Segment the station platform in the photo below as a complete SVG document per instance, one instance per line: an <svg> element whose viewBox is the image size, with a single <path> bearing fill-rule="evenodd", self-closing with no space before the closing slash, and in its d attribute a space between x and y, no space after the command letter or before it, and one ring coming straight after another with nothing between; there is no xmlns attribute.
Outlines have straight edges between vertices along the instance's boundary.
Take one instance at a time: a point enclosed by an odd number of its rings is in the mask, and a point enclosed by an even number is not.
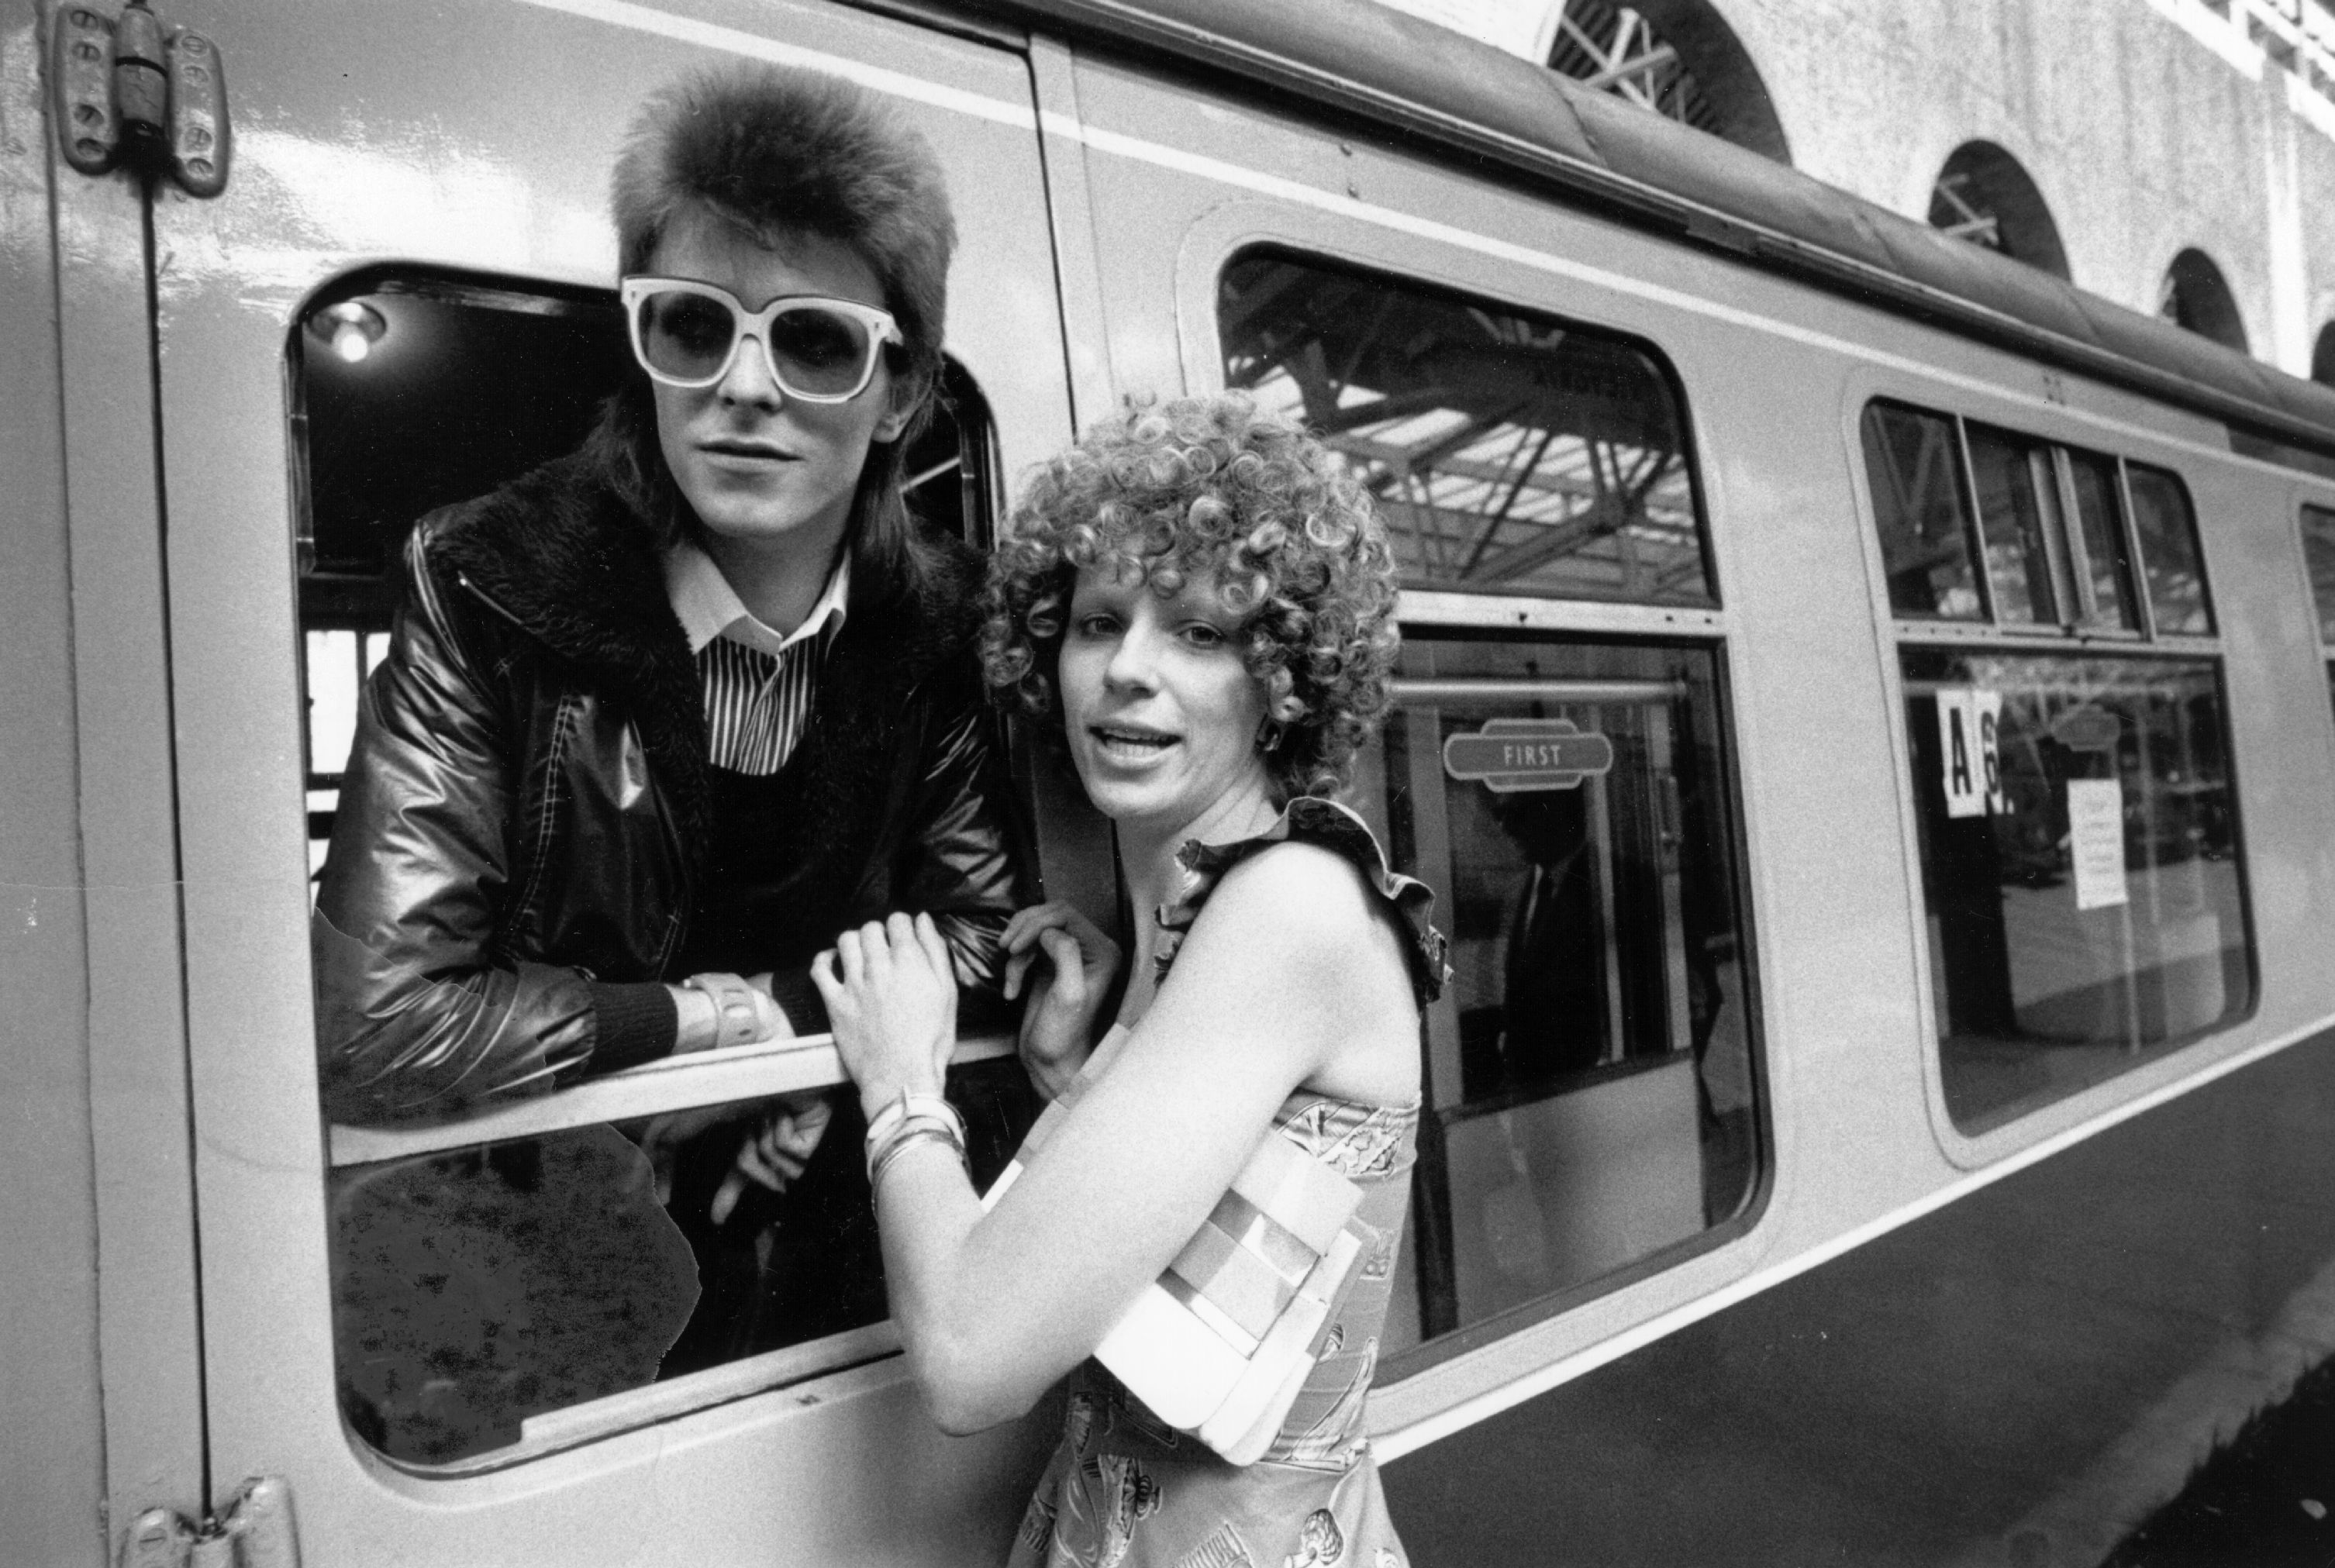
<svg viewBox="0 0 2335 1568"><path fill-rule="evenodd" d="M2253 1064L1559 1389L1387 1466L1394 1517L1420 1568L1514 1563L1701 1568L1739 1565L1971 1568L2163 1568L2175 1563L2335 1563L2335 1528L2300 1506L2304 1496L2335 1509L2334 1373L2303 1380L2335 1352L2335 1042L2325 1036ZM2167 1505L2293 1488L2285 1461L2265 1457L2227 1494L2189 1489L2209 1459L2260 1414L2291 1403L2301 1416L2286 1444L2317 1449L2325 1487L2267 1507L2261 1543L2217 1537L2218 1556L2177 1555Z"/></svg>

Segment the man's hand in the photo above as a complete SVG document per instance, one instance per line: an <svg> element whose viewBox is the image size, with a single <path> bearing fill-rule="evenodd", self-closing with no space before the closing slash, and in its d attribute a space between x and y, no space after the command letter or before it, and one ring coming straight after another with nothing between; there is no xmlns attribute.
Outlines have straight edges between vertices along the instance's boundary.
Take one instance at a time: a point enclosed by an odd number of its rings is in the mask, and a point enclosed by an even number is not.
<svg viewBox="0 0 2335 1568"><path fill-rule="evenodd" d="M716 1226L726 1223L750 1182L777 1195L801 1175L832 1118L833 1102L826 1091L813 1090L779 1098L774 1107L741 1143L732 1166L711 1202L709 1216Z"/></svg>

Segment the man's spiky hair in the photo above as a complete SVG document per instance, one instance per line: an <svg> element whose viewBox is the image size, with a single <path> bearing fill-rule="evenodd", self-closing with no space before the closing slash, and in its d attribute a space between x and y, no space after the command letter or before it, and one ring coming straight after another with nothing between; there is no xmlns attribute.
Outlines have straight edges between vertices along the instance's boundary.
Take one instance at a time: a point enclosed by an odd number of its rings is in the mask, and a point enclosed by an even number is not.
<svg viewBox="0 0 2335 1568"><path fill-rule="evenodd" d="M946 275L956 236L943 177L927 142L872 94L840 78L808 70L764 64L717 68L688 75L653 96L640 110L614 173L613 204L624 274L642 272L677 212L695 201L762 240L789 230L808 230L850 246L875 271L906 342L906 373L925 382L936 373L945 315Z"/></svg>
<svg viewBox="0 0 2335 1568"><path fill-rule="evenodd" d="M769 246L807 231L847 245L873 269L906 343L888 355L916 399L899 438L871 450L855 499L851 536L856 570L873 573L870 586L913 587L929 566L900 493L904 453L930 418L941 365L948 269L956 233L941 170L928 143L876 96L838 77L799 68L750 63L694 72L651 96L637 112L613 175L612 202L623 275L644 271L675 218L695 205ZM658 450L653 390L644 373L635 373L609 400L590 446L614 485L668 544L690 532L693 519Z"/></svg>

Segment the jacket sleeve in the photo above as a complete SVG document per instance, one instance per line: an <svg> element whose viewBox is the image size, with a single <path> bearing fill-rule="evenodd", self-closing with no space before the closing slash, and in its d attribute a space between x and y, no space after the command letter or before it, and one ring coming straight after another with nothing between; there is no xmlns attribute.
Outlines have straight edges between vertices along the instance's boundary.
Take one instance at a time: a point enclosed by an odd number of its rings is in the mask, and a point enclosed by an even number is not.
<svg viewBox="0 0 2335 1568"><path fill-rule="evenodd" d="M327 1115L349 1122L446 1118L504 1096L547 1091L562 1070L579 1068L591 1057L600 1024L597 992L638 992L642 987L599 987L576 970L502 958L494 952L509 871L509 832L516 767L505 707L481 679L474 642L486 629L460 627L426 562L428 523L408 543L409 593L395 622L388 652L365 685L311 930L317 985L320 1079Z"/></svg>
<svg viewBox="0 0 2335 1568"><path fill-rule="evenodd" d="M961 996L961 1026L995 1023L1011 1012L1001 994L1003 973L1003 931L1012 914L1028 901L1022 835L1017 832L1010 786L993 741L993 720L969 668L941 681L925 697L923 750L892 884L892 907L931 915L952 952ZM823 1003L805 973L780 973L773 977L773 992L799 1033L829 1028Z"/></svg>

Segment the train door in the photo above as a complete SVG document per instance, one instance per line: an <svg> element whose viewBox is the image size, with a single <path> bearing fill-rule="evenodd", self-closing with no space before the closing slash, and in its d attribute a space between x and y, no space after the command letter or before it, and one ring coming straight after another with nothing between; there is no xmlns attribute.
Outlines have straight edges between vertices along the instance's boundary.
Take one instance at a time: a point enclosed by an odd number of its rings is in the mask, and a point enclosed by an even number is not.
<svg viewBox="0 0 2335 1568"><path fill-rule="evenodd" d="M334 804L356 682L382 649L387 566L417 511L484 489L574 443L625 353L615 323L607 173L635 105L688 70L765 59L841 73L875 91L929 139L947 169L960 234L949 336L952 415L911 476L935 526L985 529L999 473L1060 446L1071 430L1062 342L1030 66L1018 39L790 0L709 0L662 8L608 0L548 0L451 8L402 0L345 9L268 2L173 5L165 20L214 39L225 65L235 137L225 193L201 201L164 187L151 205L153 306L179 840L184 867L186 1031L194 1145L205 1459L213 1502L252 1475L287 1482L306 1561L341 1563L960 1560L977 1540L1002 1543L1044 1434L1034 1421L963 1442L942 1438L917 1408L880 1320L662 1377L624 1293L590 1271L551 1269L490 1212L431 1215L367 1251L350 1233L345 1195L364 1184L413 1207L397 1173L439 1165L525 1191L605 1154L610 1133L836 1079L832 1051L725 1051L601 1079L459 1128L326 1128L318 1111L308 934L310 876ZM379 1323L353 1335L347 1313L376 1269L431 1282L452 1332L420 1357ZM649 1244L612 1213L572 1205L556 1219L606 1263ZM511 1348L563 1335L567 1376L549 1379Z"/></svg>

